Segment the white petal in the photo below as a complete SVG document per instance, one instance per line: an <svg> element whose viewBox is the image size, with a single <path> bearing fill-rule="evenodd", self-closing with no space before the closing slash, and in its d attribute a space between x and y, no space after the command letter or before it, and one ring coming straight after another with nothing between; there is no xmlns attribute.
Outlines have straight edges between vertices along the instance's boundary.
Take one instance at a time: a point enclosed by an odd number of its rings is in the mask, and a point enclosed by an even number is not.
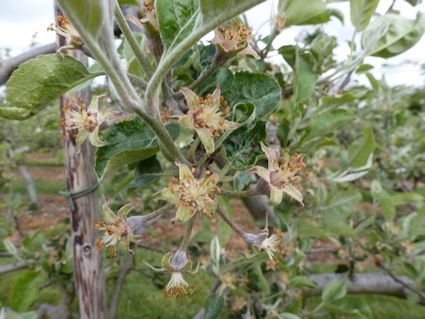
<svg viewBox="0 0 425 319"><path fill-rule="evenodd" d="M267 147L262 143L261 142L261 147L263 151L266 155L267 156L268 162L269 171L273 171L279 169L278 161L278 157L275 151L271 148Z"/></svg>

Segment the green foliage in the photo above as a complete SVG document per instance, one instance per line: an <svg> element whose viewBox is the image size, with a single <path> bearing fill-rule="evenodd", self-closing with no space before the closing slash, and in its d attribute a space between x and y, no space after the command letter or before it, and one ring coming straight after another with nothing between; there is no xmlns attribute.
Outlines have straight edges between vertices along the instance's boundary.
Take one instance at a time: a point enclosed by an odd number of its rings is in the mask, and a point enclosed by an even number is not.
<svg viewBox="0 0 425 319"><path fill-rule="evenodd" d="M205 311L203 318L206 319L214 319L219 318L224 306L224 300L222 296L214 295L210 295L212 296L209 296L206 302L204 307Z"/></svg>
<svg viewBox="0 0 425 319"><path fill-rule="evenodd" d="M195 20L193 17L197 11L197 5L195 0L179 0L175 1L171 0L156 0L155 5L158 22L162 40L165 48L169 48L177 44L187 36L191 32L195 25Z"/></svg>
<svg viewBox="0 0 425 319"><path fill-rule="evenodd" d="M135 181L129 186L134 187L145 187L158 180L161 176L161 166L159 162L154 155L153 156L139 162L135 170Z"/></svg>
<svg viewBox="0 0 425 319"><path fill-rule="evenodd" d="M148 126L148 125L138 118L136 119L122 122L112 127L106 134L105 139L108 143L107 145L97 149L96 154L96 164L95 166L97 175L101 178L104 176L107 171L125 165L130 165L151 157L159 151L159 145L152 130ZM175 126L169 126L170 131L174 132L174 136L176 136Z"/></svg>
<svg viewBox="0 0 425 319"><path fill-rule="evenodd" d="M362 47L368 50L370 55L385 58L389 58L402 53L409 49L417 43L425 31L425 15L420 11L414 21L396 14L386 14L375 19L366 29L362 34Z"/></svg>
<svg viewBox="0 0 425 319"><path fill-rule="evenodd" d="M330 17L330 14L327 10L326 3L321 0L280 0L278 6L278 11L279 15L285 18L287 26L294 25L300 25L319 24L328 21Z"/></svg>
<svg viewBox="0 0 425 319"><path fill-rule="evenodd" d="M33 116L63 94L71 89L88 80L98 75L97 73L90 73L82 63L70 57L57 54L41 55L24 63L12 74L7 83L7 101L11 107L0 108L0 116L10 119L17 120L23 120Z"/></svg>
<svg viewBox="0 0 425 319"><path fill-rule="evenodd" d="M224 71L218 75L218 84L222 90L222 94L227 101L229 101L231 107L234 108L240 104L249 103L255 105L255 112L257 117L261 117L269 114L275 110L280 99L281 90L274 80L270 77L266 75L258 73L242 72L233 73L229 71Z"/></svg>
<svg viewBox="0 0 425 319"><path fill-rule="evenodd" d="M225 142L224 144L227 156L233 167L242 170L255 164L260 156L262 156L262 152L257 143L263 139L266 135L265 124L264 122L258 122L253 126L244 126L234 131Z"/></svg>
<svg viewBox="0 0 425 319"><path fill-rule="evenodd" d="M357 32L362 31L366 28L369 22L379 3L379 0L350 0L350 15L352 24L354 25Z"/></svg>
<svg viewBox="0 0 425 319"><path fill-rule="evenodd" d="M334 279L325 287L321 295L323 304L324 303L331 303L335 301L344 297L347 293L347 285L346 281L337 279Z"/></svg>
<svg viewBox="0 0 425 319"><path fill-rule="evenodd" d="M19 311L23 311L28 310L31 305L37 298L39 291L40 285L44 279L40 273L33 271L28 271L22 273L16 282L12 290L10 300L10 305L14 310Z"/></svg>

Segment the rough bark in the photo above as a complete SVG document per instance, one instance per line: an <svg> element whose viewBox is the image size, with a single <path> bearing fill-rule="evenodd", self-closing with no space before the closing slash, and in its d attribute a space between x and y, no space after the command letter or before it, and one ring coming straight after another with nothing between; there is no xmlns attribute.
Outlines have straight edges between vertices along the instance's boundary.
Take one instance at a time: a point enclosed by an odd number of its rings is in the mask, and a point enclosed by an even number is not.
<svg viewBox="0 0 425 319"><path fill-rule="evenodd" d="M390 276L379 272L373 273L362 273L356 274L352 280L345 274L320 274L308 276L318 285L317 289L307 290L302 293L306 297L320 295L322 291L331 280L336 279L347 280L347 292L350 294L376 294L391 295L403 298L406 298L407 294L409 291L405 286L413 287L413 283L409 278L402 276L397 276L397 281ZM403 281L403 285L399 283Z"/></svg>
<svg viewBox="0 0 425 319"><path fill-rule="evenodd" d="M31 260L27 260L29 261L23 261L10 264L2 265L0 267L0 274L4 274L6 273L15 271L23 269L31 266L34 265L35 261Z"/></svg>
<svg viewBox="0 0 425 319"><path fill-rule="evenodd" d="M105 278L102 257L101 253L96 250L96 234L93 226L93 222L100 211L100 203L98 194L95 191L74 200L75 205L70 205L71 221L71 228L73 243L73 255L75 290L78 298L80 315L80 319L104 319L108 318L108 313L106 299ZM98 182L93 170L93 147L87 142L82 144L80 153L77 153L75 138L72 133L64 130L63 137L65 174L69 193L76 192L92 187ZM70 55L84 63L87 63L87 59L80 51L69 51ZM61 111L61 118L64 119L64 105L69 101L70 95L64 95L61 99L60 103ZM88 106L89 92L85 91L78 93L77 99L84 101ZM58 48L66 44L64 38L58 36L57 41ZM60 11L56 8L56 16L61 15Z"/></svg>

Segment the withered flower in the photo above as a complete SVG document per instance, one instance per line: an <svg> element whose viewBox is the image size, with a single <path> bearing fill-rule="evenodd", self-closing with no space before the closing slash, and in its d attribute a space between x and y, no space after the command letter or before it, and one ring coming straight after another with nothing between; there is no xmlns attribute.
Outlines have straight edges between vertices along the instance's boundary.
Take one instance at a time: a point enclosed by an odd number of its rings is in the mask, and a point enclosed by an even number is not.
<svg viewBox="0 0 425 319"><path fill-rule="evenodd" d="M230 111L227 103L221 95L221 91L218 86L212 94L208 94L206 98L204 99L196 95L194 92L187 88L182 88L181 90L187 102L189 110L184 116L178 116L181 125L186 128L195 130L205 148L206 152L209 154L214 152L214 140L226 131L233 130L239 127L239 123L228 121L226 118Z"/></svg>
<svg viewBox="0 0 425 319"><path fill-rule="evenodd" d="M138 237L134 235L130 226L127 220L128 213L132 210L133 206L132 204L128 204L121 207L116 214L109 208L108 201L103 204L104 221L103 219L97 224L95 224L95 229L104 233L102 237L95 242L98 250L108 246L110 257L116 257L116 247L119 246L125 252L132 252L130 248L130 243L135 241Z"/></svg>
<svg viewBox="0 0 425 319"><path fill-rule="evenodd" d="M276 152L272 149L267 147L263 144L261 144L262 150L266 154L268 161L268 169L257 165L248 171L255 173L268 183L270 190L270 200L273 205L278 205L282 200L284 192L303 205L303 196L302 194L294 183L299 177L298 175L305 167L301 154L297 154L291 157L286 153L281 157L279 158Z"/></svg>
<svg viewBox="0 0 425 319"><path fill-rule="evenodd" d="M78 130L78 133L76 137L77 150L79 151L81 144L88 139L92 145L99 147L104 146L106 143L99 138L99 128L102 123L108 119L112 115L108 112L99 112L99 102L100 96L96 96L92 98L92 100L86 111L84 104L80 103L71 103L65 111L65 126L67 130Z"/></svg>
<svg viewBox="0 0 425 319"><path fill-rule="evenodd" d="M251 45L252 37L252 33L250 28L243 24L238 22L233 22L226 26L221 26L214 30L215 36L211 42L211 43L216 44L218 48L222 54L229 54L234 55L238 54L245 55L251 55L258 59L259 57L257 53Z"/></svg>
<svg viewBox="0 0 425 319"><path fill-rule="evenodd" d="M174 179L169 183L168 187L159 194L160 198L168 201L174 204L177 208L176 219L183 222L189 220L196 212L200 212L210 217L216 211L217 207L213 198L215 194L219 193L219 189L217 188L218 176L208 171L205 176L198 179L194 177L188 166L180 163L175 163L179 168L179 179Z"/></svg>

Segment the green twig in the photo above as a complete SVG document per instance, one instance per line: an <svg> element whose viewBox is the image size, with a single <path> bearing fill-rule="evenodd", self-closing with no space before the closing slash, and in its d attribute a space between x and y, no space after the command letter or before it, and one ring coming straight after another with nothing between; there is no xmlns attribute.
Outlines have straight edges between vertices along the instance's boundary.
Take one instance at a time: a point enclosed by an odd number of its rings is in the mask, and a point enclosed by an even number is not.
<svg viewBox="0 0 425 319"><path fill-rule="evenodd" d="M140 47L138 42L136 38L130 28L117 1L115 9L115 15L118 24L121 30L128 42L135 56L141 67L148 76L152 75L153 71L154 71L149 63L146 59L141 48Z"/></svg>

